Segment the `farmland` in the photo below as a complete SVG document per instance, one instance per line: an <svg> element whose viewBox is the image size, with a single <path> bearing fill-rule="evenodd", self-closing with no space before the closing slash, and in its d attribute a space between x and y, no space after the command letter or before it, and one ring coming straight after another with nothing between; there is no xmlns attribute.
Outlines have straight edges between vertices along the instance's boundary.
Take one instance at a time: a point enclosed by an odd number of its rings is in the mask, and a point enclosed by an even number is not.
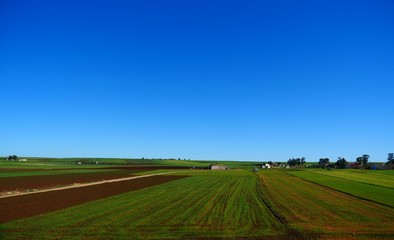
<svg viewBox="0 0 394 240"><path fill-rule="evenodd" d="M166 160L162 163L158 160L153 164L142 164L141 160L133 166L119 167L98 166L92 167L70 165L66 160L40 167L36 166L30 168L23 164L18 167L5 167L0 169L0 187L7 190L13 181L20 187L23 181L32 184L24 188L50 188L55 186L40 185L45 181L54 182L58 179L56 185L70 185L74 182L91 182L128 176L143 176L151 173L160 175L112 183L25 195L0 198L0 210L2 214L0 221L0 239L148 239L167 238L176 239L205 238L327 239L364 239L391 238L394 234L392 227L394 223L393 191L394 179L391 171L339 170L285 170L278 169L262 170L256 173L251 172L251 164L228 162L242 167L234 170L224 171L196 170L190 169L189 164L196 163L207 166L210 162L196 161L184 161Z"/></svg>
<svg viewBox="0 0 394 240"><path fill-rule="evenodd" d="M350 195L317 185L289 175L287 171L268 171L260 174L262 194L274 212L291 228L301 231L320 233L331 233L339 236L351 233L355 235L359 234L372 235L392 235L394 232L391 227L394 220L394 212L393 208L388 207L368 201L364 201Z"/></svg>
<svg viewBox="0 0 394 240"><path fill-rule="evenodd" d="M275 236L285 234L285 228L272 214L267 208L256 193L256 178L253 174L243 171L234 171L222 173L192 171L189 178L184 178L150 188L127 193L40 216L14 221L2 225L4 238L22 238L32 234L37 238L50 238L73 237L77 239L86 238L106 238L110 231L114 239L123 237L142 238L174 237L174 238L247 236L253 237L264 236ZM5 234L12 232L12 236ZM80 226L77 230L74 226Z"/></svg>
<svg viewBox="0 0 394 240"><path fill-rule="evenodd" d="M136 175L140 173L157 172L158 167L125 167L121 168L117 167L110 167L106 168L74 169L60 169L56 170L52 169L36 169L33 171L25 171L25 169L5 169L0 174L1 183L0 188L0 196L6 192L14 191L19 192L30 191L36 189L41 189L50 188L74 184L93 182L111 179L116 179Z"/></svg>
<svg viewBox="0 0 394 240"><path fill-rule="evenodd" d="M354 196L360 198L383 204L387 206L394 207L394 177L387 175L382 176L369 174L364 177L365 174L359 173L354 177L354 172L350 171L335 170L337 171L324 171L289 171L290 174L301 178L305 180L313 182Z"/></svg>

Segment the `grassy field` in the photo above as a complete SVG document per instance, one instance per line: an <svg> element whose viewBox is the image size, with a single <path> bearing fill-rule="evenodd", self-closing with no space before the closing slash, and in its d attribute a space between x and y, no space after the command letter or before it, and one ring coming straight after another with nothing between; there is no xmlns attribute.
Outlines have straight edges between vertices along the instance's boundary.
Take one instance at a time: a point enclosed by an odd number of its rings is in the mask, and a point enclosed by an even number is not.
<svg viewBox="0 0 394 240"><path fill-rule="evenodd" d="M254 163L248 162L239 163L228 161L223 165L239 166L239 170L221 171L178 169L145 168L135 174L140 175L154 173L175 172L170 175L182 175L188 177L141 189L119 194L56 211L4 223L0 225L0 239L146 239L169 238L174 239L211 238L322 239L387 239L394 236L393 226L394 222L394 171L339 170L305 169L292 170L276 169L262 170L256 174L250 171ZM33 164L31 168L24 162L5 167L0 164L0 174L15 178L26 176L51 178L51 174L62 174L70 172L81 174L91 173L102 174L107 169L88 169L84 166L65 163L65 159L42 166ZM199 164L207 166L207 162L200 161L168 160L147 160L149 164L141 164L141 160L127 160L136 161L134 166L189 166ZM37 160L36 164L43 164Z"/></svg>
<svg viewBox="0 0 394 240"><path fill-rule="evenodd" d="M351 235L354 236L361 235L374 237L391 236L394 232L391 227L394 221L394 212L393 208L362 200L334 190L319 186L288 174L289 171L274 171L265 171L260 173L262 195L268 203L271 208L288 227L303 232L326 234L333 235L330 237ZM300 173L297 171L293 171L292 173Z"/></svg>
<svg viewBox="0 0 394 240"><path fill-rule="evenodd" d="M91 167L92 165L76 165L76 162L80 161L90 163L95 163L97 162L104 165L93 165L98 167L104 167L110 164L124 164L135 166L166 166L189 167L207 167L212 164L220 164L229 166L230 168L245 169L249 169L256 164L260 163L262 162L242 161L228 161L206 160L184 160L162 159L143 159L109 158L42 158L20 157L20 159L27 159L27 162L10 161L6 161L6 157L0 157L0 168L15 168L19 167L42 168L42 167L49 168L57 168L68 167L74 168Z"/></svg>
<svg viewBox="0 0 394 240"><path fill-rule="evenodd" d="M244 171L211 172L207 171L194 171L189 173L192 177L187 178L146 189L123 194L44 215L10 222L1 226L4 239L10 239L30 237L41 239L63 238L86 239L156 238L233 237L283 236L286 232L284 227L272 214L260 199L256 191L257 177L251 173Z"/></svg>
<svg viewBox="0 0 394 240"><path fill-rule="evenodd" d="M379 186L379 184L386 184L389 186L393 186L394 180L391 181L386 179L382 181L382 176L378 175L368 174L369 183L363 183L367 180L363 179L361 183L360 180L365 175L359 172L357 176L353 176L354 174L351 170L334 170L332 171L288 171L288 173L294 176L337 190L354 196L372 201L383 204L387 206L394 207L394 188ZM335 173L337 171L339 171L339 174ZM346 176L347 173L350 176ZM339 175L342 177L337 177Z"/></svg>
<svg viewBox="0 0 394 240"><path fill-rule="evenodd" d="M394 175L389 173L393 173L394 171L380 171L382 170L376 171L365 170L347 169L346 170L340 169L332 170L328 171L323 169L321 170L312 170L312 172L342 179L354 181L367 184L385 187L394 189Z"/></svg>

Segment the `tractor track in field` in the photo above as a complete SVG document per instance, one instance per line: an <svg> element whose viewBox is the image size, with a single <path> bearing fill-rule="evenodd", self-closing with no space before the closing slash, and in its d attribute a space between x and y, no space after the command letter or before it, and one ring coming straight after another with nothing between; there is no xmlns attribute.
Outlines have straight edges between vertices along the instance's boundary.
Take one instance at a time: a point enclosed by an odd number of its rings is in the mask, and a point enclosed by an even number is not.
<svg viewBox="0 0 394 240"><path fill-rule="evenodd" d="M261 183L261 178L255 172L256 178L257 176L256 187L256 191L259 197L264 204L278 221L285 227L287 234L288 235L284 238L286 239L299 240L310 240L319 239L320 235L322 234L315 233L301 232L291 228L288 226L288 222L281 216L273 210L271 206L265 199L262 195L262 190L258 189L264 187Z"/></svg>
<svg viewBox="0 0 394 240"><path fill-rule="evenodd" d="M261 181L260 177L256 174L257 179L256 184L256 191L259 197L264 204L278 221L287 228L286 220L278 214L271 208L270 204L266 201L262 195L262 193L259 189L261 186L262 188Z"/></svg>

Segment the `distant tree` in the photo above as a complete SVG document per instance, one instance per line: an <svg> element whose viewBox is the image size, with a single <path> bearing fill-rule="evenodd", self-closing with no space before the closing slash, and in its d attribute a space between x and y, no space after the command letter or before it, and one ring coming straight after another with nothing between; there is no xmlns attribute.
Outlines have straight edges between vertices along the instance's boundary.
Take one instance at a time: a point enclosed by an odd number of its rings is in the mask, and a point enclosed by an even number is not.
<svg viewBox="0 0 394 240"><path fill-rule="evenodd" d="M287 161L287 164L290 166L297 166L305 164L305 158L303 157L301 158L292 158Z"/></svg>
<svg viewBox="0 0 394 240"><path fill-rule="evenodd" d="M15 155L9 155L9 158L8 156L7 160L12 161L17 160L18 157Z"/></svg>
<svg viewBox="0 0 394 240"><path fill-rule="evenodd" d="M267 163L271 166L274 164L272 163L274 162L270 161Z"/></svg>
<svg viewBox="0 0 394 240"><path fill-rule="evenodd" d="M288 160L287 163L289 166L295 166L296 164L296 160L293 158L292 158Z"/></svg>
<svg viewBox="0 0 394 240"><path fill-rule="evenodd" d="M325 166L329 164L330 163L329 158L320 158L319 161L319 165L321 166Z"/></svg>
<svg viewBox="0 0 394 240"><path fill-rule="evenodd" d="M388 153L387 162L388 160L387 164L388 163L394 164L394 153Z"/></svg>
<svg viewBox="0 0 394 240"><path fill-rule="evenodd" d="M348 163L345 158L339 157L338 158L338 159L335 165L339 168L343 169L346 168Z"/></svg>
<svg viewBox="0 0 394 240"><path fill-rule="evenodd" d="M360 157L356 158L356 162L363 166L366 165L370 157L369 155L365 154Z"/></svg>

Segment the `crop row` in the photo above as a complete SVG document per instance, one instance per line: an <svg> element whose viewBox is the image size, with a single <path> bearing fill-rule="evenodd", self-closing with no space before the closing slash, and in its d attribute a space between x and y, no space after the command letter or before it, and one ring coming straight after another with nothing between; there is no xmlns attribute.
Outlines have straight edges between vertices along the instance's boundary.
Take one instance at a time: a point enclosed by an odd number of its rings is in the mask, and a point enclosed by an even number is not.
<svg viewBox="0 0 394 240"><path fill-rule="evenodd" d="M334 177L349 180L367 184L373 185L390 188L394 189L394 175L384 174L385 173L389 173L393 171L377 171L355 170L346 170L338 169L340 170L335 170L331 171L323 170L322 171L316 170L310 171L319 174L320 174Z"/></svg>
<svg viewBox="0 0 394 240"><path fill-rule="evenodd" d="M161 238L232 237L282 236L286 233L283 225L272 214L259 197L256 191L256 177L250 173L236 171L226 174L196 174L191 177L182 179L145 189L119 195L36 217L9 222L2 225L2 232L13 232L11 239L29 237L42 239L49 238L73 238L77 239L102 238L111 239L127 238L131 239L142 238Z"/></svg>
<svg viewBox="0 0 394 240"><path fill-rule="evenodd" d="M394 209L376 203L365 201L331 189L311 183L290 175L284 171L266 171L259 174L261 181L263 197L268 203L271 208L285 223L290 228L300 232L305 232L336 235L359 234L371 235L376 234L390 236L394 234L392 227L394 220Z"/></svg>
<svg viewBox="0 0 394 240"><path fill-rule="evenodd" d="M387 206L394 207L394 189L392 188L384 187L363 183L353 180L345 179L327 175L320 174L320 172L306 171L289 171L288 173L294 176L337 190L351 195L357 197L379 203L383 204ZM352 179L357 179L355 175ZM393 181L390 182L393 183Z"/></svg>

